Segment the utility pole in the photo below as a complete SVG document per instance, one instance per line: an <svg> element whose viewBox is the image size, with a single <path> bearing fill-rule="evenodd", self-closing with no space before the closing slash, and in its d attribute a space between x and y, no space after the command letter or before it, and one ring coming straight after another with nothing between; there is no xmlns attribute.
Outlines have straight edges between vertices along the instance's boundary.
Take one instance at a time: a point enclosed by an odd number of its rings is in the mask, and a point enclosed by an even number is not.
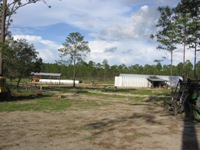
<svg viewBox="0 0 200 150"><path fill-rule="evenodd" d="M0 76L3 76L3 52L5 40L5 30L6 16L7 2L7 0L3 0L2 10L1 23L1 43L2 45L0 53Z"/></svg>

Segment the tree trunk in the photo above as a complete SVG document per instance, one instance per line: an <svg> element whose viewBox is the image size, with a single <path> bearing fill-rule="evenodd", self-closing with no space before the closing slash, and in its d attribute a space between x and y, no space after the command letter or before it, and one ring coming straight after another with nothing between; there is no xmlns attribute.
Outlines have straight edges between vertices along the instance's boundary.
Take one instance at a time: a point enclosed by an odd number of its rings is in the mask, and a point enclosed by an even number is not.
<svg viewBox="0 0 200 150"><path fill-rule="evenodd" d="M0 58L0 75L3 76L3 54L2 53L5 41L5 26L6 22L5 24L6 20L6 14L7 0L3 0L2 12L1 21L1 41L3 45L2 49L1 47Z"/></svg>
<svg viewBox="0 0 200 150"><path fill-rule="evenodd" d="M195 54L194 59L194 78L196 81L196 57L197 45L195 41L195 45L194 49L195 53L194 56Z"/></svg>
<svg viewBox="0 0 200 150"><path fill-rule="evenodd" d="M183 81L186 81L186 77L185 66L185 55L186 45L186 41L184 39L184 44L183 57Z"/></svg>
<svg viewBox="0 0 200 150"><path fill-rule="evenodd" d="M73 86L75 89L75 82L76 70L75 61L74 61L73 74Z"/></svg>
<svg viewBox="0 0 200 150"><path fill-rule="evenodd" d="M21 78L18 78L17 85L17 90L19 88L19 84L21 80Z"/></svg>
<svg viewBox="0 0 200 150"><path fill-rule="evenodd" d="M173 68L172 64L173 66L173 50L171 50L171 61L170 74L170 86L172 86L172 77L173 71L172 66Z"/></svg>

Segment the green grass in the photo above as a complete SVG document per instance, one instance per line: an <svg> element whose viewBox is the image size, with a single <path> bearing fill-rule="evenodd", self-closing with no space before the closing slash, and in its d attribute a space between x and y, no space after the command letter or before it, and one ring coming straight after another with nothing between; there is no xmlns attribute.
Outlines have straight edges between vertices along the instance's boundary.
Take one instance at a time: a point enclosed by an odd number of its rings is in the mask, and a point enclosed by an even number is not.
<svg viewBox="0 0 200 150"><path fill-rule="evenodd" d="M0 112L7 111L44 111L48 110L51 111L55 111L73 109L89 109L104 106L110 105L113 103L108 100L111 99L124 99L129 100L125 102L139 102L143 100L144 99L143 95L158 95L156 96L163 95L167 95L170 93L168 90L164 90L138 89L125 89L103 88L98 88L93 89L81 88L76 89L72 88L63 88L65 89L60 89L57 91L53 89L52 90L53 92L49 91L44 92L34 91L16 91L18 90L11 91L17 95L13 100L14 101L0 101ZM54 92L60 93L70 93L80 95L86 95L88 98L81 99L81 97L77 96L62 98L60 99L56 96L52 97ZM163 101L165 98L160 97L162 98L158 98L154 101ZM99 100L95 99L98 97ZM103 101L100 100L102 99Z"/></svg>
<svg viewBox="0 0 200 150"><path fill-rule="evenodd" d="M36 111L53 110L65 110L71 107L72 105L70 101L69 100L55 99L47 97L45 98L39 98L32 100L26 100L16 101L4 102L0 102L0 112L5 111L31 111L29 110Z"/></svg>
<svg viewBox="0 0 200 150"><path fill-rule="evenodd" d="M85 109L89 109L104 106L109 105L109 103L107 102L97 101L90 99L92 100L80 100L79 97L76 97L72 99L64 98L46 97L37 97L39 98L27 99L12 101L7 101L9 102L4 101L0 102L0 112L2 112L7 111L5 112L14 111L47 111L45 110L54 111L67 110L71 108Z"/></svg>
<svg viewBox="0 0 200 150"><path fill-rule="evenodd" d="M120 89L108 88L105 88L101 89L97 89L103 92L107 92L118 93L127 93L131 94L146 95L166 95L170 94L170 90L162 89L158 90L150 89Z"/></svg>
<svg viewBox="0 0 200 150"><path fill-rule="evenodd" d="M118 93L114 94L110 94L98 93L85 93L89 96L93 96L100 97L103 99L107 99L105 98L109 99L108 98L112 99L113 98L122 99L126 99L136 102L138 102L144 99L146 97L143 97L143 94L134 95L134 93L132 96L128 95L123 94L125 95L118 95ZM141 97L139 96L137 95L141 95ZM128 92L127 94L129 94Z"/></svg>
<svg viewBox="0 0 200 150"><path fill-rule="evenodd" d="M155 99L154 102L159 102L170 101L171 99L171 97L159 97Z"/></svg>

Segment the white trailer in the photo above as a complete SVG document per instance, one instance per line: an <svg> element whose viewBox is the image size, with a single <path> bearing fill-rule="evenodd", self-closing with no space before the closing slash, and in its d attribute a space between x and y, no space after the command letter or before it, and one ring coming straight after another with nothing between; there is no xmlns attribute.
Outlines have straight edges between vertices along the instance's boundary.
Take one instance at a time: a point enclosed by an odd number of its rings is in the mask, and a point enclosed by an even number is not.
<svg viewBox="0 0 200 150"><path fill-rule="evenodd" d="M182 77L178 76L172 76L172 80L170 76L154 75L149 75L131 74L120 74L120 75L115 77L115 87L129 88L133 87L134 88L148 88L153 87L155 82L159 82L159 84L163 82L164 82L169 86L176 86L180 78L182 81ZM153 80L150 80L151 79Z"/></svg>

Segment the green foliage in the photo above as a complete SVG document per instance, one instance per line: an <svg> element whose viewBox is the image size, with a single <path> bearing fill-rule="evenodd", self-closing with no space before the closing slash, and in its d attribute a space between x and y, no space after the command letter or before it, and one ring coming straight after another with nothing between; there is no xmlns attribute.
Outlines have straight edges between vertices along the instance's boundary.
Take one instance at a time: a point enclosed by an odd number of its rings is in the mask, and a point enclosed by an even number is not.
<svg viewBox="0 0 200 150"><path fill-rule="evenodd" d="M157 91L149 89L119 89L109 88L106 88L102 89L102 92L107 92L122 93L127 94L142 95L164 95L169 94L170 91L166 90L159 90Z"/></svg>
<svg viewBox="0 0 200 150"><path fill-rule="evenodd" d="M100 88L92 89L85 88L81 89L68 89L67 92L68 94L71 93L70 97L69 95L63 98L59 98L55 95L53 94L49 94L49 92L40 93L28 92L30 91L19 92L15 91L15 95L12 100L13 101L1 101L0 104L0 112L9 111L47 111L45 110L52 111L56 111L74 109L92 109L98 107L107 106L113 104L108 100L116 100L116 102L119 102L115 99L121 99L125 100L124 103L137 103L142 101L146 96L162 95L162 97L161 98L157 98L153 101L159 101L163 100L165 96L169 95L170 91L171 90L154 90L142 89L138 90L134 89L110 89ZM55 93L62 93L67 90L62 89L62 91L55 91ZM81 98L75 94L83 95L85 96Z"/></svg>
<svg viewBox="0 0 200 150"><path fill-rule="evenodd" d="M8 102L1 102L0 105L0 111L31 111L29 110L35 111L52 110L65 110L71 107L71 102L67 100L61 99L55 99L47 97L43 97L45 98L38 98L34 100L28 100Z"/></svg>
<svg viewBox="0 0 200 150"><path fill-rule="evenodd" d="M157 48L162 50L166 50L170 52L171 56L171 65L170 74L172 77L172 73L173 57L173 51L176 49L177 37L178 36L177 33L176 23L174 22L173 11L174 10L167 6L165 7L159 7L158 10L160 13L160 17L157 23L157 27L160 29L155 35L156 39L159 44Z"/></svg>
<svg viewBox="0 0 200 150"><path fill-rule="evenodd" d="M160 17L157 23L158 31L155 35L151 35L152 38L156 37L156 40L159 42L158 49L163 49L171 52L171 76L172 74L173 65L172 67L173 60L173 52L179 44L183 44L183 64L182 68L184 71L182 72L184 77L186 76L187 72L185 68L185 56L186 46L188 45L195 50L195 58L194 67L196 70L196 55L197 47L199 47L200 28L199 23L200 25L200 4L199 0L181 0L176 7L172 8L168 7L169 6L163 7L159 7L158 10L160 13Z"/></svg>
<svg viewBox="0 0 200 150"><path fill-rule="evenodd" d="M105 71L102 64L91 61L87 62L82 61L77 64L76 69L76 77L77 79L86 83L90 83L93 84L101 82L106 83L113 83L114 81L114 77L119 75L120 73L135 74L159 75L165 75L169 76L170 74L170 65L163 65L160 63L155 64L157 65L151 65L147 64L143 66L138 64L129 66L124 65L113 65L113 66L108 63L108 67L106 71L106 77L105 75ZM41 67L41 72L60 73L62 74L62 78L73 79L73 66L71 65L67 65L67 66L55 63L55 64L44 63ZM184 71L182 67L183 67L183 63L180 63L176 66L172 65L173 69L173 74L177 76L183 76ZM187 77L192 79L193 77L193 70L191 67L190 73ZM188 65L192 63L188 60L187 59ZM199 66L198 64L197 69L200 70L199 68L200 64ZM197 74L200 75L198 72L197 70Z"/></svg>
<svg viewBox="0 0 200 150"><path fill-rule="evenodd" d="M73 32L69 34L65 41L62 45L63 45L63 47L57 50L61 53L60 54L61 58L68 56L69 56L68 60L69 63L73 65L73 81L74 79L73 86L75 87L76 70L76 66L78 62L82 61L85 56L90 52L90 47L89 49L88 42L86 41L84 41L84 36L77 32ZM59 61L62 63L63 61ZM64 61L64 62L68 62L66 61Z"/></svg>
<svg viewBox="0 0 200 150"><path fill-rule="evenodd" d="M187 71L185 71L185 56L186 46L189 46L189 48L194 50L194 75L196 79L196 52L197 50L200 46L199 42L200 38L200 25L199 27L200 21L200 1L198 0L181 0L177 6L176 5L175 11L177 26L178 31L179 35L179 43L184 45L184 54L183 63L184 77L187 78Z"/></svg>
<svg viewBox="0 0 200 150"><path fill-rule="evenodd" d="M162 49L165 50L170 51L170 52L175 50L176 48L175 43L176 45L177 40L176 39L177 35L176 34L176 26L173 20L172 14L173 12L173 10L167 6L168 7L159 7L158 10L159 11L161 15L159 21L158 19L157 27L159 27L162 29L156 34L157 40L159 43L158 49Z"/></svg>
<svg viewBox="0 0 200 150"><path fill-rule="evenodd" d="M94 101L93 99L89 100L83 100L85 99L80 100L76 98L75 99L61 98L63 99L52 97L47 96L47 97L44 96L40 97L36 97L36 98L28 96L26 97L22 96L24 97L23 100L14 101L6 102L0 102L0 112L9 111L31 111L29 110L36 111L44 111L48 110L51 111L55 111L66 110L71 108L88 109L103 106L109 105L109 103L107 102L102 102Z"/></svg>
<svg viewBox="0 0 200 150"><path fill-rule="evenodd" d="M90 48L88 46L88 42L86 41L84 41L84 35L83 37L80 33L76 32L73 32L71 33L67 36L65 42L61 45L63 45L63 47L57 50L60 52L60 56L63 57L70 55L68 56L70 56L69 61L71 63L74 65L76 65L76 63L82 60L86 55L87 54L90 52Z"/></svg>
<svg viewBox="0 0 200 150"><path fill-rule="evenodd" d="M38 72L42 69L40 67L42 63L42 59L37 57L38 52L35 49L33 45L30 45L26 42L27 41L22 39L18 40L12 40L12 38L9 42L7 47L5 51L3 51L4 61L4 73L8 78L13 79L18 78L18 83L22 78L26 78L30 77L31 72Z"/></svg>

